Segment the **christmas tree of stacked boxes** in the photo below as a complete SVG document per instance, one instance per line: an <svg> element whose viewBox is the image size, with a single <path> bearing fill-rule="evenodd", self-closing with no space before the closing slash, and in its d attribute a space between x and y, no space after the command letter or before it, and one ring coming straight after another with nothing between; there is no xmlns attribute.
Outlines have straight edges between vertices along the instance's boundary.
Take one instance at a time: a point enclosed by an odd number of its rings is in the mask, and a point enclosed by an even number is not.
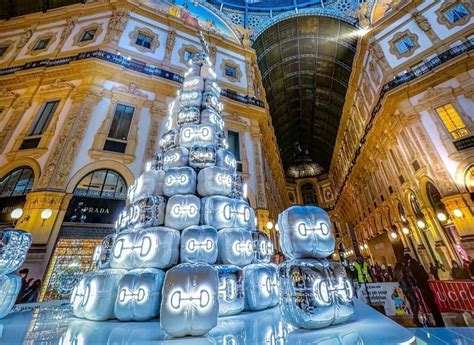
<svg viewBox="0 0 474 345"><path fill-rule="evenodd" d="M201 34L204 52L193 56L176 99L170 105L166 131L159 143L160 151L147 166L146 170L129 189L128 202L118 220L115 233L106 237L96 253L96 269L85 274L74 290L71 300L74 316L94 320L104 320L116 318L122 321L143 321L159 317L163 329L171 336L204 335L217 324L218 316L238 314L244 310L260 310L275 306L278 302L277 267L269 263L273 252L273 245L265 234L257 231L254 211L246 200L244 184L236 171L236 161L232 152L227 149L219 87L208 54L208 48Z"/></svg>

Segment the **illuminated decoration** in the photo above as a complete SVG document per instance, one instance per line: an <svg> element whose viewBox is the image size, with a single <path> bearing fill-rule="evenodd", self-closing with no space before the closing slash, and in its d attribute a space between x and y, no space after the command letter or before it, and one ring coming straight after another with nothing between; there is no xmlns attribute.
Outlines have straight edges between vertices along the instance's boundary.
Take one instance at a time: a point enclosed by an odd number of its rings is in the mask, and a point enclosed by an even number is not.
<svg viewBox="0 0 474 345"><path fill-rule="evenodd" d="M310 257L317 258L326 258L334 252L335 244L335 239L332 230L332 226L329 217L325 211L315 206L293 206L283 211L279 216L278 221L280 232L281 247L284 255L290 259Z"/></svg>
<svg viewBox="0 0 474 345"><path fill-rule="evenodd" d="M274 306L278 304L278 293L277 270L275 266L271 264L253 264L247 266L243 269L244 275L244 285L245 307L246 310L263 310Z"/></svg>
<svg viewBox="0 0 474 345"><path fill-rule="evenodd" d="M114 318L114 307L117 296L119 282L126 272L126 270L120 269L107 269L95 272L89 272L85 274L77 286L75 287L71 296L71 303L74 316L91 320L98 321L106 320Z"/></svg>
<svg viewBox="0 0 474 345"><path fill-rule="evenodd" d="M161 227L148 228L137 231L124 231L118 234L112 248L111 267L116 268L132 269L139 268L158 268L163 269L168 268L178 263L180 234L177 230Z"/></svg>
<svg viewBox="0 0 474 345"><path fill-rule="evenodd" d="M163 185L164 181L165 171L161 170L150 169L145 171L134 183L128 194L128 198L131 203L135 202L139 199L156 195L163 195Z"/></svg>
<svg viewBox="0 0 474 345"><path fill-rule="evenodd" d="M166 208L165 222L165 226L174 229L178 230L182 230L190 226L199 225L200 216L201 202L197 196L193 195L175 195L169 199Z"/></svg>
<svg viewBox="0 0 474 345"><path fill-rule="evenodd" d="M208 226L192 226L183 230L181 234L180 255L180 262L201 263L213 264L216 262L218 253L217 248L217 231L215 228Z"/></svg>
<svg viewBox="0 0 474 345"><path fill-rule="evenodd" d="M189 164L192 168L201 169L208 167L213 167L216 162L216 152L215 145L211 144L202 145L198 144L197 145L193 145L191 149L190 148L190 153Z"/></svg>
<svg viewBox="0 0 474 345"><path fill-rule="evenodd" d="M170 168L166 173L164 180L163 194L168 197L173 196L177 194L194 194L196 191L196 172L192 168L188 167L181 167L179 168Z"/></svg>
<svg viewBox="0 0 474 345"><path fill-rule="evenodd" d="M256 231L251 233L253 241L253 259L252 263L269 263L274 253L274 248L273 244L265 233L258 231Z"/></svg>
<svg viewBox="0 0 474 345"><path fill-rule="evenodd" d="M176 130L175 129L171 129L163 135L159 142L159 146L162 151L164 152L177 146L178 139L178 135Z"/></svg>
<svg viewBox="0 0 474 345"><path fill-rule="evenodd" d="M345 270L341 264L328 261L324 259L295 259L283 263L279 266L280 308L283 319L295 327L313 329L325 327L347 321L354 313L353 301L354 293L351 281L347 278Z"/></svg>
<svg viewBox="0 0 474 345"><path fill-rule="evenodd" d="M8 229L0 230L0 275L11 273L17 271L25 261L27 253L32 243L32 238L31 234L23 230L6 228Z"/></svg>
<svg viewBox="0 0 474 345"><path fill-rule="evenodd" d="M242 180L242 176L237 174L233 174L232 185L232 192L228 196L234 199L246 199L246 193L244 189L246 185L247 184L244 184ZM257 224L257 222L255 219L255 224Z"/></svg>
<svg viewBox="0 0 474 345"><path fill-rule="evenodd" d="M223 149L219 149L221 150L217 150L216 157L216 165L219 167L225 168L231 172L234 175L237 169L237 162L234 155L231 151Z"/></svg>
<svg viewBox="0 0 474 345"><path fill-rule="evenodd" d="M221 116L216 111L212 109L206 108L201 113L201 123L204 124L209 124L214 125L221 133L224 129L224 122Z"/></svg>
<svg viewBox="0 0 474 345"><path fill-rule="evenodd" d="M167 171L171 168L184 167L188 165L189 161L189 152L187 148L180 146L175 148L167 150L163 156L163 170Z"/></svg>
<svg viewBox="0 0 474 345"><path fill-rule="evenodd" d="M203 97L202 93L198 91L194 91L184 92L184 91L180 93L179 98L179 105L182 107L200 107Z"/></svg>
<svg viewBox="0 0 474 345"><path fill-rule="evenodd" d="M250 232L244 229L236 228L226 228L218 232L218 259L219 263L224 264L240 266L245 266L252 263L253 255L253 245L252 236Z"/></svg>
<svg viewBox="0 0 474 345"><path fill-rule="evenodd" d="M232 190L233 175L229 171L224 168L214 166L203 169L199 172L198 176L197 191L199 195L204 196L221 195L226 196L230 194Z"/></svg>
<svg viewBox="0 0 474 345"><path fill-rule="evenodd" d="M135 201L134 203L127 205L121 213L117 222L117 229L124 230L130 228L138 228L158 226L164 223L165 198L161 196L151 196Z"/></svg>
<svg viewBox="0 0 474 345"><path fill-rule="evenodd" d="M245 300L244 301L243 278L243 272L241 268L231 265L218 265L219 285L218 289L219 299L219 316L228 316L237 314L244 310Z"/></svg>
<svg viewBox="0 0 474 345"><path fill-rule="evenodd" d="M181 127L179 138L179 144L187 148L190 148L194 145L198 144L202 145L211 144L215 143L217 137L215 127L211 125L196 125L188 124Z"/></svg>
<svg viewBox="0 0 474 345"><path fill-rule="evenodd" d="M103 239L101 243L98 247L98 251L96 260L96 264L99 269L103 269L110 268L110 264L112 253L113 244L114 244L117 235L115 234L109 234Z"/></svg>
<svg viewBox="0 0 474 345"><path fill-rule="evenodd" d="M14 305L21 288L21 279L18 275L14 274L7 274L9 275L2 274L0 277L0 319L6 316L10 312Z"/></svg>
<svg viewBox="0 0 474 345"><path fill-rule="evenodd" d="M219 280L218 277L218 271L214 268L206 264L196 264L184 263L176 266L167 271L163 288L163 292L160 315L161 327L170 335L174 337L180 337L188 335L195 336L203 335L216 326L219 312L218 291Z"/></svg>
<svg viewBox="0 0 474 345"><path fill-rule="evenodd" d="M179 111L177 115L177 124L180 126L187 124L199 124L200 122L200 112L199 108L198 108L192 107L194 108L184 108Z"/></svg>
<svg viewBox="0 0 474 345"><path fill-rule="evenodd" d="M223 104L219 101L219 97L213 92L205 92L202 96L202 107L211 109L219 113L223 110Z"/></svg>
<svg viewBox="0 0 474 345"><path fill-rule="evenodd" d="M204 81L202 78L198 77L194 77L184 81L183 84L182 90L186 92L190 92L194 91L199 92L203 90L204 86ZM199 108L194 108L199 112L200 112Z"/></svg>
<svg viewBox="0 0 474 345"><path fill-rule="evenodd" d="M234 199L222 196L212 196L202 199L202 204L203 208L202 213L202 217L203 223L214 227L219 230L225 228L240 228L250 230L255 229L255 212L246 201Z"/></svg>
<svg viewBox="0 0 474 345"><path fill-rule="evenodd" d="M123 276L119 283L117 297L114 308L114 312L117 319L121 321L145 321L159 316L159 309L161 301L161 292L165 274L162 270L151 268L146 269L138 269L130 271Z"/></svg>

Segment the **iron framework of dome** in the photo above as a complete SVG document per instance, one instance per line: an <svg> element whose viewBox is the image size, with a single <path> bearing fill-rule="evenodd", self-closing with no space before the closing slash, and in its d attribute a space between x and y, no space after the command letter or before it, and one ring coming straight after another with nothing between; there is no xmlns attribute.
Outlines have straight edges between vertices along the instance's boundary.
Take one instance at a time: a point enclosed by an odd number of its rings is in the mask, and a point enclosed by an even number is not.
<svg viewBox="0 0 474 345"><path fill-rule="evenodd" d="M288 177L298 177L291 173L303 169L312 170L318 175L328 171L333 151L357 44L356 28L342 20L323 16L296 16L277 23L265 30L254 43L266 93L283 163ZM311 162L322 169L305 169ZM301 166L302 154L310 157L304 159L305 166Z"/></svg>

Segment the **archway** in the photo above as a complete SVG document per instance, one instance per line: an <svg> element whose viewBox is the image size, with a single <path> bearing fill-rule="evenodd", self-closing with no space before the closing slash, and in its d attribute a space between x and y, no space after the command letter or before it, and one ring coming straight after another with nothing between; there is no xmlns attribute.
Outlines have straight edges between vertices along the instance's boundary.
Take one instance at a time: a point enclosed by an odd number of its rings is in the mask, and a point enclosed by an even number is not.
<svg viewBox="0 0 474 345"><path fill-rule="evenodd" d="M26 195L32 190L35 178L34 170L28 166L21 166L12 170L0 178L0 226L11 225L12 223L11 212L17 208L22 208L26 202Z"/></svg>

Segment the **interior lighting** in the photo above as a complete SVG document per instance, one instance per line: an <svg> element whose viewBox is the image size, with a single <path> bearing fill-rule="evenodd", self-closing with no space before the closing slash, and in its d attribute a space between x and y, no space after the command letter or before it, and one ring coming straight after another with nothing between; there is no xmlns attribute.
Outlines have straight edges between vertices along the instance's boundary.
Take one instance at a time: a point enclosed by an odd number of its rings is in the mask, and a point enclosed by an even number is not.
<svg viewBox="0 0 474 345"><path fill-rule="evenodd" d="M419 220L417 221L417 225L420 229L424 229L426 226L425 222L423 220Z"/></svg>
<svg viewBox="0 0 474 345"><path fill-rule="evenodd" d="M17 208L13 210L10 215L13 220L18 220L23 214L23 209L21 208Z"/></svg>
<svg viewBox="0 0 474 345"><path fill-rule="evenodd" d="M45 220L49 219L52 215L52 210L48 208L46 209L44 209L41 213L41 217L44 221Z"/></svg>
<svg viewBox="0 0 474 345"><path fill-rule="evenodd" d="M404 227L403 226L402 231L405 235L409 235L410 233L410 231L408 227Z"/></svg>
<svg viewBox="0 0 474 345"><path fill-rule="evenodd" d="M267 229L269 229L269 230L273 229L273 223L270 221L269 220L266 224Z"/></svg>
<svg viewBox="0 0 474 345"><path fill-rule="evenodd" d="M398 238L398 234L394 231L392 231L391 230L390 235L392 239L396 239Z"/></svg>
<svg viewBox="0 0 474 345"><path fill-rule="evenodd" d="M457 208L453 210L453 215L458 218L462 218L463 216L463 212L459 209Z"/></svg>
<svg viewBox="0 0 474 345"><path fill-rule="evenodd" d="M444 222L447 220L447 217L445 213L441 212L439 212L438 214L437 212L437 217L439 221Z"/></svg>

